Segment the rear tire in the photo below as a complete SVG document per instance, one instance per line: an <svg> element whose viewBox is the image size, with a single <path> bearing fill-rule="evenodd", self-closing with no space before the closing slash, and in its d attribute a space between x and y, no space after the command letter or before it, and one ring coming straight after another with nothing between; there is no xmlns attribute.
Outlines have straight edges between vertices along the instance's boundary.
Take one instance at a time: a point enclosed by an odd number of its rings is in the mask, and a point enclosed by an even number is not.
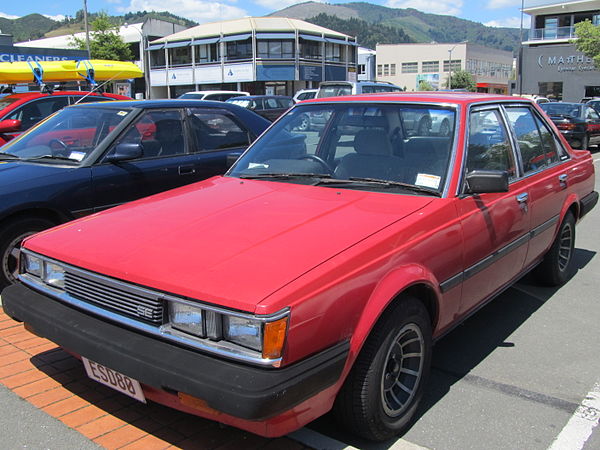
<svg viewBox="0 0 600 450"><path fill-rule="evenodd" d="M368 338L336 399L334 414L337 420L351 432L373 441L383 441L405 431L411 424L422 396L430 370L432 345L430 317L424 305L415 298L409 297L402 300L384 313Z"/></svg>
<svg viewBox="0 0 600 450"><path fill-rule="evenodd" d="M22 218L10 222L3 227L0 231L0 290L16 281L16 275L18 271L17 262L17 254L22 241L27 237L45 229L47 229L55 225L55 224L45 219L39 218Z"/></svg>
<svg viewBox="0 0 600 450"><path fill-rule="evenodd" d="M542 284L550 286L557 286L565 283L569 277L571 272L572 262L575 240L575 219L570 210L565 216L554 241L548 252L544 256L542 261L534 270L534 274L537 280Z"/></svg>
<svg viewBox="0 0 600 450"><path fill-rule="evenodd" d="M589 137L586 133L582 139L580 148L583 150L587 150L589 147Z"/></svg>

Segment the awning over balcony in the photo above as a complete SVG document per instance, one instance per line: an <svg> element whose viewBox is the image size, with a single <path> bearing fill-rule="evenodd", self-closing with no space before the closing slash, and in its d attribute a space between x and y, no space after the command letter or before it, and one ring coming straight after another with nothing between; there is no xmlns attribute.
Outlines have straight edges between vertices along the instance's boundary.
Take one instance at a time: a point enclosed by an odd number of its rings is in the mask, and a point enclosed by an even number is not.
<svg viewBox="0 0 600 450"><path fill-rule="evenodd" d="M171 42L167 42L165 45L165 48L175 48L189 46L191 45L191 41L189 40L185 41Z"/></svg>
<svg viewBox="0 0 600 450"><path fill-rule="evenodd" d="M252 34L249 33L245 34L234 35L226 36L222 36L224 37L219 40L222 42L242 41L251 38L251 35Z"/></svg>

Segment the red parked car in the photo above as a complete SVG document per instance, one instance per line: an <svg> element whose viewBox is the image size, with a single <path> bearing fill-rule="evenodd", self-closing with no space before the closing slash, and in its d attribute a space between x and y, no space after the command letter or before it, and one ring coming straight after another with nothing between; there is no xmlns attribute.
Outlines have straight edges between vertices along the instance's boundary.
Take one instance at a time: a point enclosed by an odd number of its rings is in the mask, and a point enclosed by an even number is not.
<svg viewBox="0 0 600 450"><path fill-rule="evenodd" d="M106 93L93 93L82 91L56 91L51 94L38 92L18 93L0 97L0 147L51 114L71 104L102 101L119 100L130 100L130 98L122 95Z"/></svg>
<svg viewBox="0 0 600 450"><path fill-rule="evenodd" d="M142 401L148 399L266 436L281 436L332 410L349 430L371 440L384 440L407 429L414 417L430 371L432 344L532 268L541 282L556 285L569 280L577 222L595 206L594 169L589 152L572 150L545 115L530 100L501 96L429 93L425 94L381 94L329 98L299 103L263 134L225 175L138 201L30 237L22 244L20 283L2 291L5 313L81 357L90 377ZM405 115L414 119L416 111L448 120L450 132L405 130ZM301 118L315 114L325 120L321 131L306 131Z"/></svg>

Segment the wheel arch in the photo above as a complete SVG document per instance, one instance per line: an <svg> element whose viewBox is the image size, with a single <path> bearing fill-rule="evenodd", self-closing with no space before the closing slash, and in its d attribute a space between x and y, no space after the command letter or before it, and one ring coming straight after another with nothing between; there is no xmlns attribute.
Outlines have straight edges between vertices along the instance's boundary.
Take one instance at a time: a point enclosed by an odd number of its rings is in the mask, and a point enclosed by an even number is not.
<svg viewBox="0 0 600 450"><path fill-rule="evenodd" d="M0 219L0 228L6 227L5 226L10 223L19 220L33 218L41 218L52 222L58 225L58 224L74 219L59 211L48 207L29 207L31 208L22 209L3 215Z"/></svg>
<svg viewBox="0 0 600 450"><path fill-rule="evenodd" d="M439 319L440 301L440 291L435 287L439 285L434 275L421 265L411 265L397 269L380 281L367 302L352 335L351 342L351 350L353 361L360 352L366 340L383 316L399 302L408 296L413 297L422 302L430 317L432 331L435 330Z"/></svg>

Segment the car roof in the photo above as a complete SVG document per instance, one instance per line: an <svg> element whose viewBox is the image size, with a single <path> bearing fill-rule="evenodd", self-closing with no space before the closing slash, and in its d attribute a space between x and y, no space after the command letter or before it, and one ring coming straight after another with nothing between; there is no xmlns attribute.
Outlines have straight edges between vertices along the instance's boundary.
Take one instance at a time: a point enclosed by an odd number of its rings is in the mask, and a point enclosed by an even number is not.
<svg viewBox="0 0 600 450"><path fill-rule="evenodd" d="M85 91L72 91L55 91L51 94L34 91L10 94L2 98L11 98L22 99L39 98L49 96L72 95L104 95L112 97L121 97L125 99L128 97L117 95L119 94L104 93Z"/></svg>
<svg viewBox="0 0 600 450"><path fill-rule="evenodd" d="M242 99L246 100L251 99L256 99L263 98L263 99L267 98L286 99L292 99L292 97L290 96L276 95L249 95L251 96L246 96L234 97L227 100Z"/></svg>
<svg viewBox="0 0 600 450"><path fill-rule="evenodd" d="M396 92L374 93L321 98L306 100L302 104L317 103L359 102L365 101L382 103L389 102L441 103L454 104L467 104L489 102L520 102L533 103L530 99L505 95L464 92L447 92L426 91L422 92Z"/></svg>
<svg viewBox="0 0 600 450"><path fill-rule="evenodd" d="M202 91L188 91L182 94L205 94L203 95L212 94L220 94L224 93L226 94L231 93L235 93L244 94L245 91L241 91L221 90L204 90Z"/></svg>

